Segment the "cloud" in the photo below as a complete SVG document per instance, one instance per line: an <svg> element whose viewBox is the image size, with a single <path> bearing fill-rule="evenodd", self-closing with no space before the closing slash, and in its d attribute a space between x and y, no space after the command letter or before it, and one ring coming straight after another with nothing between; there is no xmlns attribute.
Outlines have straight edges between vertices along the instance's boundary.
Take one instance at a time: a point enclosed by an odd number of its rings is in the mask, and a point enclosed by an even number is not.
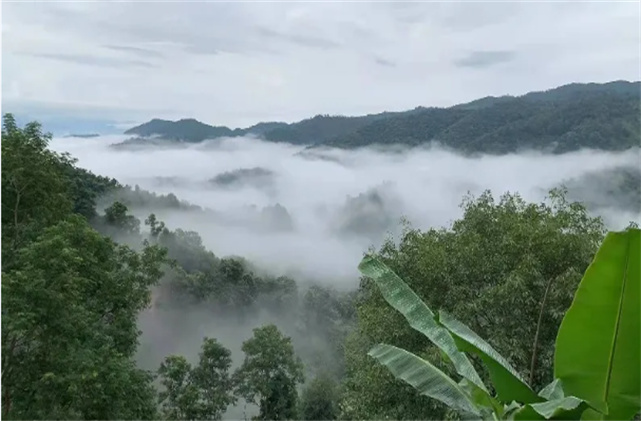
<svg viewBox="0 0 641 421"><path fill-rule="evenodd" d="M152 58L159 58L165 56L161 53L150 49L138 47L121 45L105 45L102 47L116 51L124 52L143 57Z"/></svg>
<svg viewBox="0 0 641 421"><path fill-rule="evenodd" d="M414 225L423 229L444 226L462 215L458 206L468 190L477 195L489 188L497 197L507 191L520 193L528 201L542 201L550 188L590 172L639 163L639 152L613 153L585 151L558 156L529 153L501 156L484 156L478 159L467 158L437 149L400 150L392 154L369 149L353 151L328 150L320 152L322 159L297 155L301 148L249 139L235 138L173 149L114 150L108 147L117 137L102 139L55 139L51 146L57 150L70 152L79 159L79 164L99 174L114 177L124 183L166 194L172 192L183 200L216 210L222 218L202 217L158 209L136 209L142 219L153 211L171 227L197 230L203 237L204 242L216 255L237 255L246 257L278 273L294 273L301 277L329 283L353 285L357 278L356 264L368 246L380 244L387 230L398 233L400 217L406 216ZM294 229L273 231L271 226L261 226L261 209L277 204L284 207L291 218ZM238 183L232 188L223 188L208 181L227 172L239 175L261 173L269 174L269 183ZM615 228L622 228L631 219L640 216L610 209L603 214ZM247 206L256 205L254 212Z"/></svg>
<svg viewBox="0 0 641 421"><path fill-rule="evenodd" d="M103 67L113 67L132 66L148 68L152 68L157 67L146 61L138 60L124 59L112 57L103 57L87 55L64 54L44 53L19 53L20 55L46 59L63 61L83 65Z"/></svg>
<svg viewBox="0 0 641 421"><path fill-rule="evenodd" d="M292 34L281 33L268 28L258 28L257 30L260 35L269 39L273 39L284 40L301 46L325 49L336 48L340 46L340 44L334 41L327 39L318 37L304 36Z"/></svg>
<svg viewBox="0 0 641 421"><path fill-rule="evenodd" d="M387 60L383 58L378 57L374 59L374 60L376 64L387 67L395 67L396 65L395 63L389 60Z"/></svg>
<svg viewBox="0 0 641 421"><path fill-rule="evenodd" d="M465 57L455 60L455 64L460 67L485 68L504 63L514 60L516 56L515 52L511 51L473 51Z"/></svg>
<svg viewBox="0 0 641 421"><path fill-rule="evenodd" d="M414 108L418 106L447 106L489 95L520 94L573 82L602 82L621 79L638 79L639 9L635 3L537 3L533 2L461 3L271 2L191 2L185 3L155 2L28 2L3 4L3 101L39 100L54 105L62 101L99 103L109 109L127 105L150 118L191 116L215 125L246 126L262 121L293 121L323 113L352 115ZM485 67L480 73L477 66L508 58L495 52L511 52L509 65ZM158 116L158 108L177 110L174 115ZM121 119L129 119L128 111L122 111ZM51 55L66 56L53 61ZM78 63L91 61L91 67ZM386 67L381 60L395 65Z"/></svg>

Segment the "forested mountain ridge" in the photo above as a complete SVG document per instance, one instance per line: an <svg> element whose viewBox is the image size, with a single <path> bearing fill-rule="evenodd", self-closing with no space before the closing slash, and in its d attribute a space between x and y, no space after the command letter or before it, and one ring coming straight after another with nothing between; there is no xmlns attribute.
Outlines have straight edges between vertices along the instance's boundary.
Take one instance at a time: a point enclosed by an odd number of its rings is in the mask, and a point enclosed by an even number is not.
<svg viewBox="0 0 641 421"><path fill-rule="evenodd" d="M168 140L178 140L191 143L223 137L233 137L251 135L259 137L269 141L289 143L299 145L307 145L313 143L322 143L337 136L352 132L372 122L395 115L410 114L417 110L398 113L385 112L378 114L354 117L322 115L317 115L299 122L290 124L282 122L262 122L244 129L238 128L233 130L224 126L211 126L193 119L184 119L173 121L155 119L125 131L124 134L137 136L141 138L156 137Z"/></svg>
<svg viewBox="0 0 641 421"><path fill-rule="evenodd" d="M168 140L191 142L199 142L208 139L213 139L221 137L229 137L249 135L260 135L286 125L286 123L274 122L259 123L246 129L237 129L233 130L224 126L211 126L193 119L182 119L175 121L171 121L159 119L153 119L153 120L127 130L124 134L131 135L135 135L141 138L154 137L154 136Z"/></svg>
<svg viewBox="0 0 641 421"><path fill-rule="evenodd" d="M449 148L466 153L508 153L526 149L544 150L559 153L585 148L608 150L621 150L640 145L641 82L616 81L602 84L593 83L583 84L575 83L540 92L533 92L520 96L488 97L446 108L420 107L405 112L387 112L356 117L320 115L294 123L260 123L247 129L233 129L210 126L192 119L185 119L174 122L156 119L131 129L124 133L145 137L154 135L165 139L197 142L207 139L252 135L274 142L282 142L313 147L326 146L350 149L376 144L381 145L400 144L414 146L435 141Z"/></svg>
<svg viewBox="0 0 641 421"><path fill-rule="evenodd" d="M322 145L343 148L354 148L377 144L381 145L400 144L415 146L434 141L446 147L465 153L486 153L499 154L515 152L526 149L563 153L585 148L608 150L622 150L641 145L641 90L641 83L615 82L609 84L567 85L550 91L530 93L520 97L485 98L446 109L430 108L411 115L405 115L375 122L352 133L333 139Z"/></svg>

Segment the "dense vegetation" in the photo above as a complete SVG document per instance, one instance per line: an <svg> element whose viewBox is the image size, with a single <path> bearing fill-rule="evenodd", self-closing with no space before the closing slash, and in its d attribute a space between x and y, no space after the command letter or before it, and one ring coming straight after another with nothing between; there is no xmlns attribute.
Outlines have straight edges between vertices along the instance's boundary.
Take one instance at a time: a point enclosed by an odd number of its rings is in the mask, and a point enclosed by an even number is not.
<svg viewBox="0 0 641 421"><path fill-rule="evenodd" d="M4 118L2 137L2 416L8 419L220 419L229 407L243 400L257 404L256 419L439 419L458 416L444 405L420 395L376 363L367 353L377 343L391 344L419 355L451 375L453 369L442 360L439 349L405 323L387 304L371 278L363 277L357 291L343 292L282 276L267 275L242 258L220 257L205 248L198 233L167 227L154 213L139 221L120 198L150 206L191 207L172 195L164 196L120 186L116 180L98 176L77 167L71 157L49 151L49 138L35 122L19 129L9 114ZM553 191L546 203L526 203L516 194L504 195L497 201L488 193L463 201L464 216L449 227L423 232L408 226L398 244L390 240L375 254L392 269L432 308L444 309L474 329L508 360L536 391L553 379L554 338L579 282L605 234L601 219L590 216L583 205L567 201L563 191ZM247 320L264 313L295 321L290 325L260 324L244 342L238 368L232 369L233 355L218 338L203 337L199 355L167 355L156 371L145 371L134 363L139 346L138 314L150 305L153 290L155 309L202 307L213 323L228 315ZM488 372L479 367L479 376L492 388Z"/></svg>
<svg viewBox="0 0 641 421"><path fill-rule="evenodd" d="M443 359L457 372L457 377L451 377L426 360L404 349L382 343L375 346L368 353L400 380L410 385L420 394L437 400L466 417L488 420L599 419L618 420L631 419L641 411L641 312L638 301L641 294L641 229L630 228L623 232L609 232L580 283L571 306L564 317L556 337L554 357L554 379L537 393L502 355L470 328L445 311L434 312L392 270L373 255L365 256L359 266L361 273L374 281L386 301L405 318L411 327L426 338L441 351ZM479 357L489 374L494 394L482 380L468 356ZM536 337L533 346L533 365L537 346ZM541 305L542 312L546 304L545 298Z"/></svg>
<svg viewBox="0 0 641 421"><path fill-rule="evenodd" d="M398 143L413 146L435 141L449 148L468 153L486 153L503 154L527 149L542 150L560 153L586 148L609 150L624 150L634 146L640 146L641 92L639 83L616 82L604 85L569 85L542 93L533 93L518 97L505 97L480 100L446 109L430 108L418 113L378 121L352 133L331 140L324 145L345 148L353 148L376 144L386 145Z"/></svg>
<svg viewBox="0 0 641 421"><path fill-rule="evenodd" d="M174 122L154 120L124 132L143 137L155 135L172 140L180 139L189 142L197 142L206 139L252 134L273 142L285 142L298 145L329 146L343 148L356 148L371 145L403 144L413 146L434 142L465 153L489 153L502 154L527 149L543 150L560 153L586 148L609 150L623 150L640 145L641 83L620 81L603 84L572 84L541 92L534 92L518 97L507 96L485 98L447 108L418 108L405 112L385 113L354 117L321 115L295 123L264 123L245 129L231 129L224 127L214 127L189 119ZM140 144L145 142L139 139L134 142Z"/></svg>

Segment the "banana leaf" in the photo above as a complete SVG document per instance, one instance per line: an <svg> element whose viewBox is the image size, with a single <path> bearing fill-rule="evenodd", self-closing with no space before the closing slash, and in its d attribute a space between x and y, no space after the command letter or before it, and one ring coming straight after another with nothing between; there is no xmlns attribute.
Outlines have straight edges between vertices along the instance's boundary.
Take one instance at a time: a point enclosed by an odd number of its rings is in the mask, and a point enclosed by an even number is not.
<svg viewBox="0 0 641 421"><path fill-rule="evenodd" d="M555 377L561 379L566 394L579 397L587 401L602 414L601 419L620 420L630 420L641 408L641 273L641 230L629 229L623 232L612 232L608 233L579 285L572 304L562 322L557 336L554 363ZM599 416L591 411L591 417Z"/></svg>
<svg viewBox="0 0 641 421"><path fill-rule="evenodd" d="M462 388L452 379L433 365L419 357L403 349L388 344L378 344L370 350L368 354L378 360L382 365L386 366L395 377L411 385L421 394L436 399L454 409L479 416L480 412Z"/></svg>
<svg viewBox="0 0 641 421"><path fill-rule="evenodd" d="M465 391L468 396L476 406L480 408L482 412L491 413L501 416L504 411L503 405L499 402L486 391L479 388L467 379L462 379L459 383L460 388Z"/></svg>
<svg viewBox="0 0 641 421"><path fill-rule="evenodd" d="M565 395L562 387L562 383L560 379L555 379L543 388L538 394L540 396L548 400L553 400L563 398Z"/></svg>
<svg viewBox="0 0 641 421"><path fill-rule="evenodd" d="M386 301L406 318L410 326L427 337L448 356L458 373L465 378L469 380L482 390L487 392L486 388L473 366L465 354L459 351L453 338L448 331L435 321L435 315L429 308L398 275L377 258L371 255L366 255L358 266L359 271L365 276L373 280L378 287Z"/></svg>
<svg viewBox="0 0 641 421"><path fill-rule="evenodd" d="M587 402L572 396L557 399L539 403L529 404L516 411L511 415L510 419L527 421L536 420L546 420L550 419L559 420L579 420L582 414L588 407Z"/></svg>
<svg viewBox="0 0 641 421"><path fill-rule="evenodd" d="M514 401L526 404L540 402L545 400L536 394L523 380L515 369L495 350L491 346L468 327L442 310L439 314L439 322L449 330L454 337L460 351L473 353L479 356L487 367L498 398L501 402L508 403Z"/></svg>

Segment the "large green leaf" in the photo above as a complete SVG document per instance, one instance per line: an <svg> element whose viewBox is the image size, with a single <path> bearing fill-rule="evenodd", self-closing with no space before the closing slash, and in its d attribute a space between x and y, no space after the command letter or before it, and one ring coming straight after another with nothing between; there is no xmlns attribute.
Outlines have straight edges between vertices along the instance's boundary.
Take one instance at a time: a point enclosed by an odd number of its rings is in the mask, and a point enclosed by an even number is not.
<svg viewBox="0 0 641 421"><path fill-rule="evenodd" d="M557 335L554 366L555 376L563 381L563 387L566 393L584 399L605 415L604 419L629 420L641 409L641 346L640 342L641 326L641 277L640 273L641 259L641 231L637 228L621 232L609 232L587 270L578 288L573 301L562 322Z"/></svg>
<svg viewBox="0 0 641 421"><path fill-rule="evenodd" d="M479 356L487 367L498 397L502 402L507 403L515 401L527 404L539 402L545 400L537 395L523 380L515 369L495 350L491 346L468 327L444 311L439 311L439 322L448 329L454 337L460 351L473 353Z"/></svg>
<svg viewBox="0 0 641 421"><path fill-rule="evenodd" d="M448 331L435 321L435 315L429 308L413 291L405 282L380 260L373 256L367 255L362 260L358 267L360 272L374 281L378 287L386 301L406 318L410 326L427 337L448 356L459 374L473 383L482 390L487 392L486 388L473 366L465 354L459 351L453 338Z"/></svg>
<svg viewBox="0 0 641 421"><path fill-rule="evenodd" d="M571 396L539 403L529 404L518 410L511 415L510 419L527 421L536 420L546 420L550 419L561 420L576 420L580 419L582 412L589 407L584 400Z"/></svg>
<svg viewBox="0 0 641 421"><path fill-rule="evenodd" d="M482 414L495 414L500 416L504 411L503 405L490 395L487 391L483 390L467 379L463 379L458 383L461 388L475 405L481 410Z"/></svg>
<svg viewBox="0 0 641 421"><path fill-rule="evenodd" d="M559 379L555 379L543 388L538 394L540 396L547 400L551 400L563 398L565 395L562 387L562 383Z"/></svg>
<svg viewBox="0 0 641 421"><path fill-rule="evenodd" d="M403 349L388 344L378 344L367 353L376 359L382 364L386 366L395 377L411 385L421 394L438 400L452 408L458 410L480 416L480 411L473 403L463 389L452 379L433 365L419 357Z"/></svg>

